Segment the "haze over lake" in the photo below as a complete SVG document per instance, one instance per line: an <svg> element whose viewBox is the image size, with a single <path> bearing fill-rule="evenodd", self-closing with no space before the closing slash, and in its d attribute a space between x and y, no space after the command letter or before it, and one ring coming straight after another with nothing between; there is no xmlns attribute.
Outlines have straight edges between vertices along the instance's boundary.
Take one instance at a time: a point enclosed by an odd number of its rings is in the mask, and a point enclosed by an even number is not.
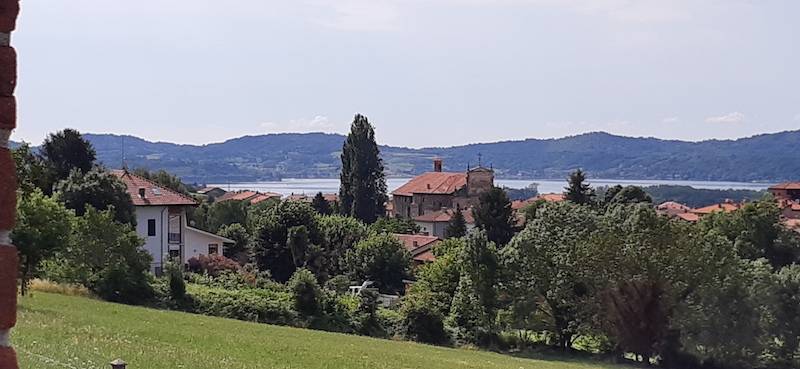
<svg viewBox="0 0 800 369"><path fill-rule="evenodd" d="M274 192L285 196L293 194L302 194L313 195L318 192L329 193L338 193L340 181L335 178L304 178L300 179L284 179L280 181L244 182L221 184L209 184L208 187L218 187L230 191L242 190L246 189L262 192ZM763 190L775 184L771 183L724 182L712 181L685 181L649 180L598 179L586 179L593 187L606 186L613 186L619 184L623 186L632 185L645 187L656 185L674 185L689 186L700 189L732 189ZM540 179L495 179L495 185L513 188L522 188L534 183L538 183L539 193L561 193L567 184L566 180ZM387 178L387 186L390 193L407 182L411 178Z"/></svg>

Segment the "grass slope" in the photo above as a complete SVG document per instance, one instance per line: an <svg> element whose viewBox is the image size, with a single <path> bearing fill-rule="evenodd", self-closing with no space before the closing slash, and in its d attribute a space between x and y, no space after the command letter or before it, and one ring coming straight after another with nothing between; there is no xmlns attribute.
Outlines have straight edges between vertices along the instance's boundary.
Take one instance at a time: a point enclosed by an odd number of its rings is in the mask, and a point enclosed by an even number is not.
<svg viewBox="0 0 800 369"><path fill-rule="evenodd" d="M129 369L222 368L515 368L536 369L561 368L613 368L587 363L522 359L486 352L450 349L405 342L400 342L293 328L272 326L168 311L163 311L109 303L85 298L35 292L20 299L19 321L12 338L17 349L21 368L108 368L111 360L121 357L129 363Z"/></svg>

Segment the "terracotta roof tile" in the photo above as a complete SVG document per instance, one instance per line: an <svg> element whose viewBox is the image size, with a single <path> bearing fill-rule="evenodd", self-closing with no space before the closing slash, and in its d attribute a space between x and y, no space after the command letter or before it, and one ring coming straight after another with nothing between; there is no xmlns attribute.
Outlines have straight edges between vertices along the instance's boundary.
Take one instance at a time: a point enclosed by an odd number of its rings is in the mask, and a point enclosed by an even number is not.
<svg viewBox="0 0 800 369"><path fill-rule="evenodd" d="M467 173L433 172L428 172L412 179L404 185L393 191L393 195L411 196L415 193L432 194L451 194L466 185Z"/></svg>
<svg viewBox="0 0 800 369"><path fill-rule="evenodd" d="M443 209L421 215L413 218L415 221L426 222L448 222L451 220L454 209ZM474 224L475 222L471 209L466 209L461 211L464 216L466 224Z"/></svg>
<svg viewBox="0 0 800 369"><path fill-rule="evenodd" d="M696 214L709 214L713 212L729 212L740 209L742 205L737 203L721 203L699 208L691 211Z"/></svg>
<svg viewBox="0 0 800 369"><path fill-rule="evenodd" d="M773 186L769 187L768 190L778 189L791 190L800 190L800 182L786 182Z"/></svg>
<svg viewBox="0 0 800 369"><path fill-rule="evenodd" d="M112 172L121 180L126 184L128 192L135 206L159 206L182 205L198 205L198 202L186 196L164 187L144 178L129 172L121 170L113 170ZM144 190L144 196L140 196L140 190Z"/></svg>
<svg viewBox="0 0 800 369"><path fill-rule="evenodd" d="M527 201L532 202L534 202L540 200L544 200L550 202L557 202L564 201L565 197L563 194L556 194L553 193L549 194L543 194L532 198Z"/></svg>

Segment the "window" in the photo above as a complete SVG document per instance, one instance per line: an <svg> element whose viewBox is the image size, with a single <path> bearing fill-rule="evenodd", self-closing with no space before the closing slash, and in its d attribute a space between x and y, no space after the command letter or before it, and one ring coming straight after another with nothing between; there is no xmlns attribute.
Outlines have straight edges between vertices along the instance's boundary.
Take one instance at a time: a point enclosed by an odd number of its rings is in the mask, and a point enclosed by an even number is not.
<svg viewBox="0 0 800 369"><path fill-rule="evenodd" d="M147 228L147 235L150 236L156 236L156 220L154 219L148 219Z"/></svg>
<svg viewBox="0 0 800 369"><path fill-rule="evenodd" d="M170 260L178 260L180 257L180 250L169 250L169 254Z"/></svg>
<svg viewBox="0 0 800 369"><path fill-rule="evenodd" d="M214 254L218 254L219 250L219 248L218 244L209 244L208 247L208 253L209 255Z"/></svg>

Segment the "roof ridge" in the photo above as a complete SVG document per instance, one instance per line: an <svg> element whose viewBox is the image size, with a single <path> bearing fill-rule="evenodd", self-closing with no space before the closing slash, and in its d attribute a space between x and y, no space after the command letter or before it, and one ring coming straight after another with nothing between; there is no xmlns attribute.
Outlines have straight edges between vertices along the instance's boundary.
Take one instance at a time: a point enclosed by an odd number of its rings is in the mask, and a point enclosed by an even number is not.
<svg viewBox="0 0 800 369"><path fill-rule="evenodd" d="M179 196L183 198L198 204L198 201L185 195L181 193L168 188L161 185L148 179L129 171L125 170L112 170L118 172L122 172L120 179L126 175L137 178L146 182L158 188Z"/></svg>

